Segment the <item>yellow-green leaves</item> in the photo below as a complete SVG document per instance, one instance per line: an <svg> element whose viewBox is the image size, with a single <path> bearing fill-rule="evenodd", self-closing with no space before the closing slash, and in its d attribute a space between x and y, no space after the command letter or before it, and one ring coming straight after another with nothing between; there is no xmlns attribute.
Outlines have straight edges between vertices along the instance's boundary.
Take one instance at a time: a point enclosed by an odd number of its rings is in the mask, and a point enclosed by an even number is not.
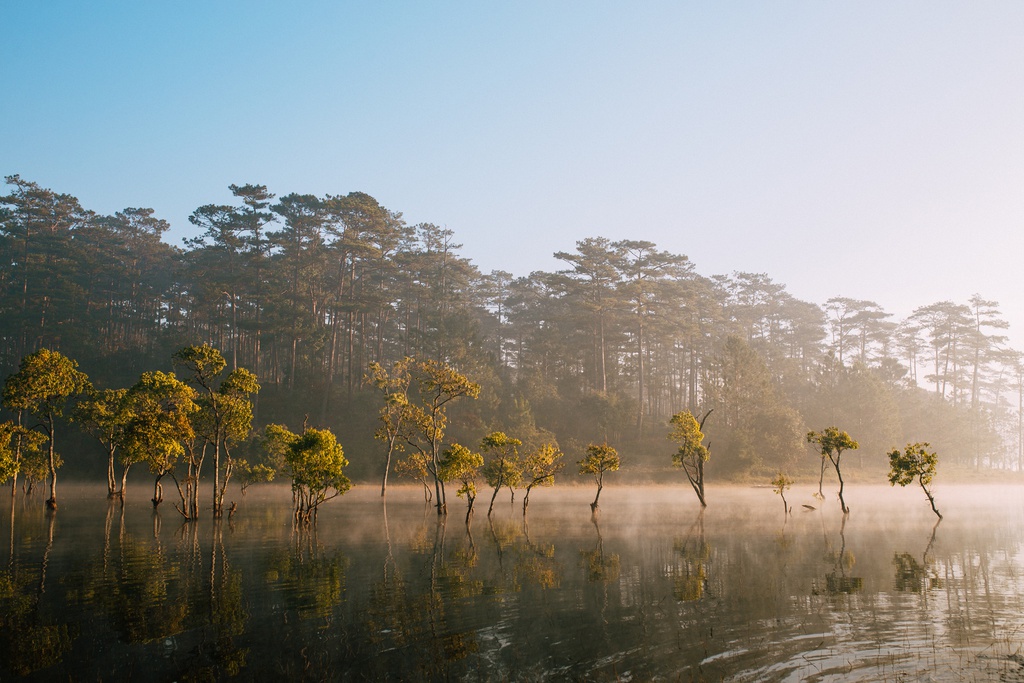
<svg viewBox="0 0 1024 683"><path fill-rule="evenodd" d="M671 431L668 438L678 444L679 448L673 455L673 466L678 467L699 461L706 462L710 456L708 450L703 444L704 436L696 419L689 410L674 414L670 420Z"/></svg>
<svg viewBox="0 0 1024 683"><path fill-rule="evenodd" d="M930 484L936 472L937 460L937 453L928 450L930 443L908 443L902 452L895 448L887 454L889 459L890 467L888 478L891 485L905 486L911 483L916 479L923 485Z"/></svg>

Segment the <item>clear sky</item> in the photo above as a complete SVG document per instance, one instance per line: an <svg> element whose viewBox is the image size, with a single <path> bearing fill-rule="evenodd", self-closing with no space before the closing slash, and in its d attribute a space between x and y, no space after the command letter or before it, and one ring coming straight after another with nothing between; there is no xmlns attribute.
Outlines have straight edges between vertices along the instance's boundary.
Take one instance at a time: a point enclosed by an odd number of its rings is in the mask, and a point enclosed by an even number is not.
<svg viewBox="0 0 1024 683"><path fill-rule="evenodd" d="M453 229L464 253L484 270L503 269L519 275L562 267L551 255L587 237L648 239L667 251L689 255L699 273L765 272L797 297L819 303L834 295L873 300L900 317L921 305L949 299L964 303L975 292L1000 302L1018 349L1024 342L1024 1L688 2L519 1L511 2L140 2L2 1L0 5L0 170L79 197L85 207L102 212L147 206L172 223L172 242L193 233L187 217L200 204L229 202L228 184L262 183L278 194L367 192L411 222L430 222Z"/></svg>

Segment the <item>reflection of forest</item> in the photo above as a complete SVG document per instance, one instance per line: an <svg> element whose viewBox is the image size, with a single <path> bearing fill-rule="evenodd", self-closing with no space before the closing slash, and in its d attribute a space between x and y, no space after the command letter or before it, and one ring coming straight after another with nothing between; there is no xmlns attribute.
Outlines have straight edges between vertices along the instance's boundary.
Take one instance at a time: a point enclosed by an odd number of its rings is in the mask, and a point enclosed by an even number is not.
<svg viewBox="0 0 1024 683"><path fill-rule="evenodd" d="M54 543L55 517L53 513L46 514L45 529L45 546L40 557L34 550L38 546L31 534L25 534L16 542L14 521L18 513L24 514L24 503L20 507L12 497L10 508L10 536L8 565L0 576L0 650L4 655L5 667L19 677L47 668L61 661L68 652L76 634L74 628L42 610L42 599L47 589L47 574L49 557Z"/></svg>
<svg viewBox="0 0 1024 683"><path fill-rule="evenodd" d="M399 680L557 678L717 678L786 661L798 672L813 666L837 676L839 661L861 662L896 643L926 642L966 651L1004 639L1021 624L1024 577L1015 567L1019 531L1002 526L959 528L948 519L937 532L929 524L888 539L860 517L811 513L788 520L746 520L714 506L701 515L691 509L665 519L591 518L585 504L563 516L498 514L467 527L460 518L438 519L434 511L401 506L389 516L377 503L370 514L300 530L259 511L217 523L197 524L101 502L99 524L72 526L70 514L15 509L6 565L0 573L0 681L19 675L41 680L120 677L195 680L262 677L267 671L293 679L390 678Z"/></svg>

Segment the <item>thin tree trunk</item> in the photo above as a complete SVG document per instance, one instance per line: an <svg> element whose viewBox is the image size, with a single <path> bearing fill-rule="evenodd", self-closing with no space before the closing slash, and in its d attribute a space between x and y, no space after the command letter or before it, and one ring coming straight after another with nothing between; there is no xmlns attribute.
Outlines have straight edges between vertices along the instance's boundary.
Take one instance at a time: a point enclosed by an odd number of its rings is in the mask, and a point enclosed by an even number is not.
<svg viewBox="0 0 1024 683"><path fill-rule="evenodd" d="M929 502L932 510L937 516L940 521L943 517L942 516L936 507L934 497L924 483L919 476L919 482L926 495Z"/></svg>
<svg viewBox="0 0 1024 683"><path fill-rule="evenodd" d="M49 422L48 432L49 440L49 458L48 463L50 479L50 497L46 502L47 507L52 510L57 510L56 483L56 458L54 438L54 427L53 425L54 417L52 414L48 416Z"/></svg>

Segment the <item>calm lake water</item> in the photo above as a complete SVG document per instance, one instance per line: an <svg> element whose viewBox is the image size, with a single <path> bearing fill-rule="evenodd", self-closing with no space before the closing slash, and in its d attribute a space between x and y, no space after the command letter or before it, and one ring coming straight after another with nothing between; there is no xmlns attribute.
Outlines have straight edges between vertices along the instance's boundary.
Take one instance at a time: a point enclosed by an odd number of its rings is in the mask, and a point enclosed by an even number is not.
<svg viewBox="0 0 1024 683"><path fill-rule="evenodd" d="M108 505L100 486L63 486L60 511L48 515L41 494L0 506L0 520L10 536L0 575L0 681L24 676L38 680L431 680L1024 681L1024 504L1018 487L936 487L937 504L946 518L937 526L921 490L848 485L851 516L844 522L833 493L821 504L803 487L787 493L794 513L786 520L780 498L767 488L709 488L709 508L701 516L692 492L682 486L641 488L606 486L598 520L590 518L591 488L558 487L533 491L528 520L503 492L489 523L485 500L467 532L463 501L450 498L448 522L442 524L416 488L393 488L384 507L373 486L359 487L323 507L315 530L293 530L287 487L251 488L234 519L185 525L169 503L155 516L140 485L124 509Z"/></svg>

